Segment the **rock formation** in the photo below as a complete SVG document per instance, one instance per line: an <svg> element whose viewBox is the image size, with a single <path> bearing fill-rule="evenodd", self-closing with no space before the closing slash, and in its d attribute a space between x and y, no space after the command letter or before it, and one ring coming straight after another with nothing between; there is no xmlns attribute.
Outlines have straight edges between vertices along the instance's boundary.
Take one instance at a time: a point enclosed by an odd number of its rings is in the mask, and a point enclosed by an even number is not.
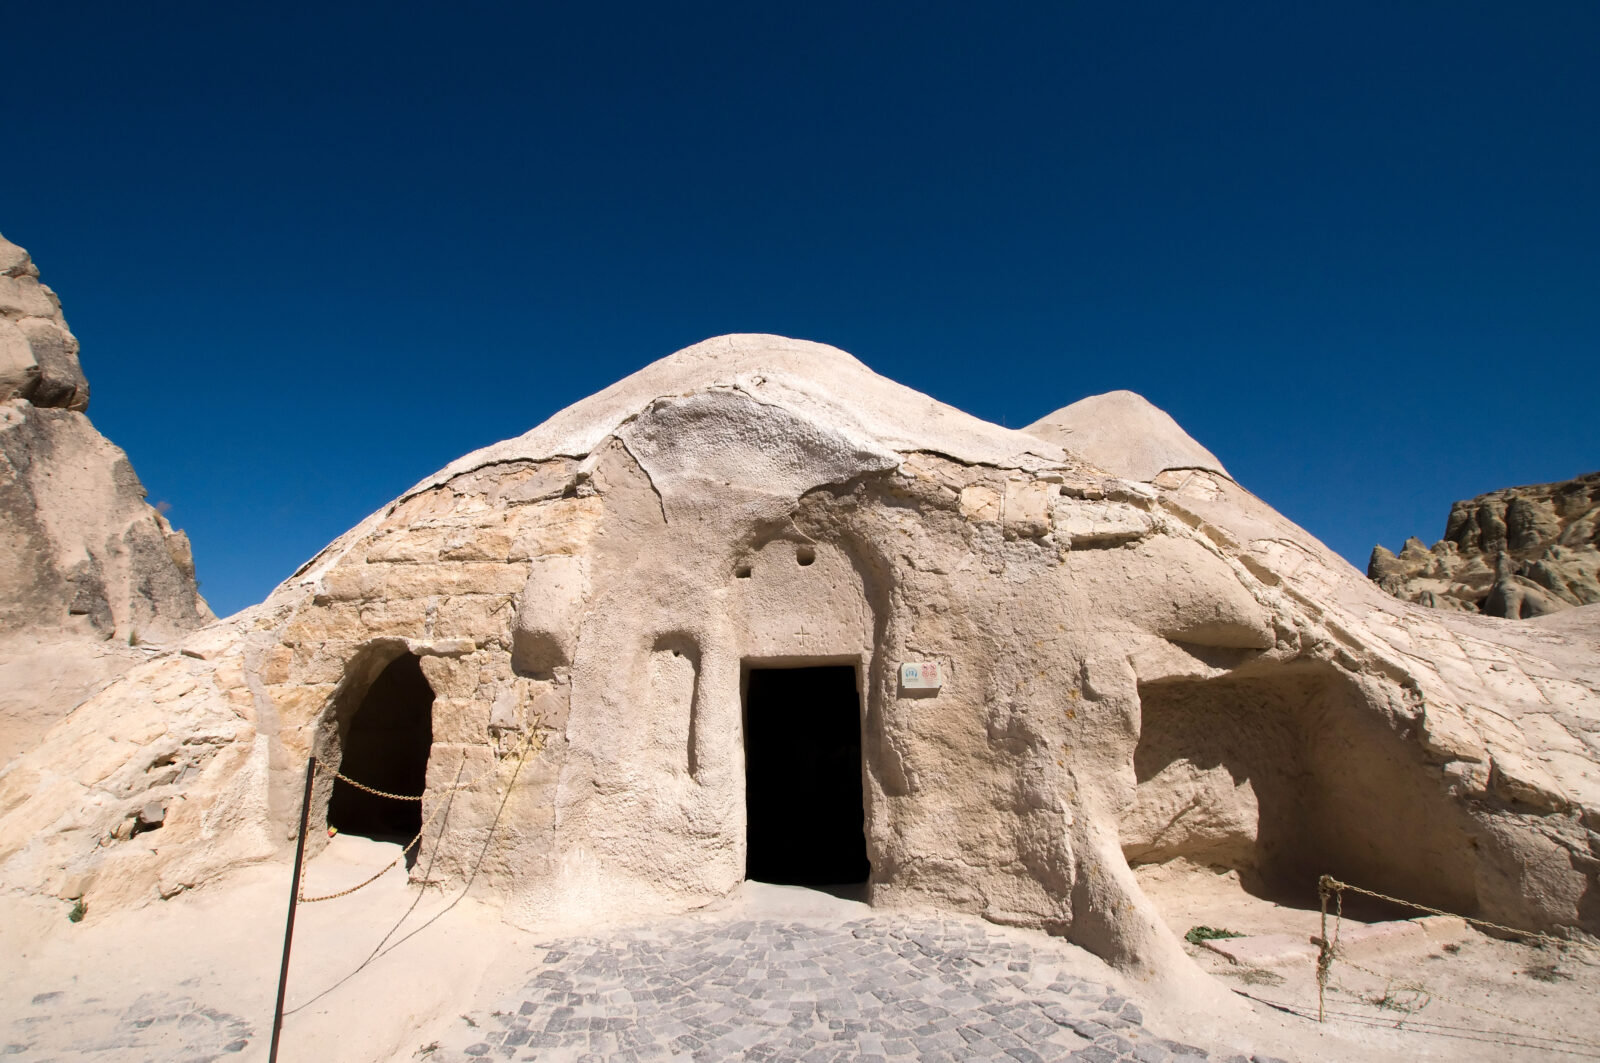
<svg viewBox="0 0 1600 1063"><path fill-rule="evenodd" d="M1507 488L1453 504L1444 537L1430 548L1414 537L1407 540L1398 556L1380 545L1373 548L1367 575L1397 598L1430 606L1514 619L1540 616L1577 606L1600 603L1600 471L1563 482Z"/></svg>
<svg viewBox="0 0 1600 1063"><path fill-rule="evenodd" d="M833 868L851 865L771 829L751 791L772 771L794 780L791 805L861 808L831 843L859 854L872 904L952 909L1066 936L1133 972L1177 976L1193 968L1132 873L1135 865L1181 861L1235 868L1249 885L1313 902L1319 872L1445 908L1530 927L1600 932L1600 664L1593 607L1544 629L1431 610L1395 599L1227 477L1206 451L1135 395L1081 402L1020 433L986 423L881 377L838 349L769 335L712 339L657 362L516 438L467 456L424 480L327 547L260 605L196 633L92 698L0 776L0 884L107 909L169 896L290 848L308 754L378 788L421 787L420 813L382 821L321 772L312 798L313 847L326 827L422 837L419 867L449 886L473 881L517 923L687 910L735 889L757 844ZM759 701L803 666L817 679L798 700ZM750 721L760 715L791 738L763 747ZM842 706L847 732L818 747ZM1154 425L1161 437L1149 446L1125 437Z"/></svg>
<svg viewBox="0 0 1600 1063"><path fill-rule="evenodd" d="M145 502L145 492L122 451L97 432L88 419L89 387L79 365L77 342L68 329L55 294L38 280L38 270L22 248L0 239L0 529L0 763L22 748L96 686L146 655L129 650L128 642L172 640L213 618L197 591L188 539Z"/></svg>
<svg viewBox="0 0 1600 1063"><path fill-rule="evenodd" d="M1152 482L1165 471L1193 470L1233 478L1214 455L1187 434L1172 417L1141 396L1129 391L1117 391L1082 399L1023 429L1029 433L1057 443L1072 453L1117 476L1138 481Z"/></svg>

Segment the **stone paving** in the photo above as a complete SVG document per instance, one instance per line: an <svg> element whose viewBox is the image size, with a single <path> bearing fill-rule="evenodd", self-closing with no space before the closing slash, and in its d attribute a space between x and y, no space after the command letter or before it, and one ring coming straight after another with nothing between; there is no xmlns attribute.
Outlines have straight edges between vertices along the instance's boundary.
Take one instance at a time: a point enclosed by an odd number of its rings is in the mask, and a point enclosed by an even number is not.
<svg viewBox="0 0 1600 1063"><path fill-rule="evenodd" d="M71 990L52 990L37 993L11 1016L0 1041L0 1057L33 1063L64 1063L69 1060L114 1060L120 1063L211 1063L216 1060L236 1059L251 1042L254 1028L244 1019L209 1006L193 998L157 991L142 993L131 1005L119 1006L95 997L81 998ZM60 1040L43 1036L71 1030L71 1046L39 1044L40 1040Z"/></svg>
<svg viewBox="0 0 1600 1063"><path fill-rule="evenodd" d="M828 925L782 920L744 920L656 932L640 931L560 942L534 954L527 984L491 1010L469 1012L420 1054L434 1063L500 1059L562 1063L726 1060L887 1063L910 1060L995 1060L1010 1063L1080 1060L1090 1063L1183 1063L1210 1058L1202 1048L1161 1038L1144 1027L1140 1008L1105 985L1066 974L1043 953L969 920L865 918Z"/></svg>

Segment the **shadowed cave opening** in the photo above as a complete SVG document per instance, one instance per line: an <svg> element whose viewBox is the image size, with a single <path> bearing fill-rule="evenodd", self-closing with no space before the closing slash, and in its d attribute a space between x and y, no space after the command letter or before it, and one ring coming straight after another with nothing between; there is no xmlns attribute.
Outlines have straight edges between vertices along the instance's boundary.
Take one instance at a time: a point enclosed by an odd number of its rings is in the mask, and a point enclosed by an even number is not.
<svg viewBox="0 0 1600 1063"><path fill-rule="evenodd" d="M749 672L745 703L745 735L748 856L746 878L786 885L839 886L866 883L870 873L864 829L860 699L854 666L755 668Z"/></svg>
<svg viewBox="0 0 1600 1063"><path fill-rule="evenodd" d="M434 693L415 654L405 653L386 666L371 685L350 720L341 743L340 773L369 787L394 794L419 795L425 790L428 759L432 743L432 708ZM336 779L328 807L328 824L342 833L408 844L422 828L421 801L401 801L370 794ZM407 854L408 867L416 860L416 849Z"/></svg>
<svg viewBox="0 0 1600 1063"><path fill-rule="evenodd" d="M1316 908L1318 875L1327 873L1353 883L1469 915L1477 910L1474 842L1469 821L1432 780L1415 749L1353 683L1330 668L1304 667L1257 675L1140 683L1141 731L1134 758L1138 793L1118 824L1129 865L1163 864L1176 860L1237 872L1242 888L1259 897L1295 907ZM1396 918L1415 913L1377 902L1354 901L1358 918Z"/></svg>

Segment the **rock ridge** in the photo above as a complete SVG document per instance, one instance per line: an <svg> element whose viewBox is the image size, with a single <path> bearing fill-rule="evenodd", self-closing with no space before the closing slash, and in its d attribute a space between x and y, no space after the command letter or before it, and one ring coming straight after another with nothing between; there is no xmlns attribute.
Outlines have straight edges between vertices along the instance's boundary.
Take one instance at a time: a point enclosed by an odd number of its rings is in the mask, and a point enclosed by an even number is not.
<svg viewBox="0 0 1600 1063"><path fill-rule="evenodd" d="M1378 544L1372 553L1367 574L1387 592L1401 599L1434 607L1515 619L1533 617L1600 602L1600 471L1565 481L1504 488L1453 504L1443 538L1428 548L1418 537L1408 538L1398 555Z"/></svg>
<svg viewBox="0 0 1600 1063"><path fill-rule="evenodd" d="M12 756L97 687L144 657L129 644L173 641L214 618L198 591L188 537L146 502L146 493L124 452L96 430L86 415L90 389L78 359L79 345L68 328L55 293L39 280L39 270L24 250L0 236L0 665L0 763Z"/></svg>

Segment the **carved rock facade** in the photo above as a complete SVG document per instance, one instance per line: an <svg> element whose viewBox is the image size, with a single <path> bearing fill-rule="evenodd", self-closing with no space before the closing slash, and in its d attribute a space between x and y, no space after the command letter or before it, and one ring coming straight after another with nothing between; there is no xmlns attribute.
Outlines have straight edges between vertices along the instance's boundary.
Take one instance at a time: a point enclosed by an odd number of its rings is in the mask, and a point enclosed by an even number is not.
<svg viewBox="0 0 1600 1063"><path fill-rule="evenodd" d="M652 365L519 437L456 461L341 537L258 606L190 637L178 652L143 665L75 713L0 778L0 876L8 887L129 905L199 886L242 862L283 854L292 840L306 756L346 763L373 688L402 661L425 714L422 866L449 884L475 879L520 924L688 909L729 893L746 875L748 677L763 668L848 667L856 677L862 833L874 905L943 907L1064 935L1127 968L1169 976L1191 968L1132 872L1137 864L1189 859L1312 896L1318 872L1505 922L1598 931L1600 667L1591 625L1534 631L1422 608L1387 596L1320 544L1181 446L1176 468L1119 468L1115 449L1094 464L1045 437L989 425L877 376L842 351L774 336L730 336L704 342ZM164 811L158 847L127 841L152 802ZM930 690L901 681L908 663L936 664L944 685ZM324 777L313 798L314 845L335 793Z"/></svg>

